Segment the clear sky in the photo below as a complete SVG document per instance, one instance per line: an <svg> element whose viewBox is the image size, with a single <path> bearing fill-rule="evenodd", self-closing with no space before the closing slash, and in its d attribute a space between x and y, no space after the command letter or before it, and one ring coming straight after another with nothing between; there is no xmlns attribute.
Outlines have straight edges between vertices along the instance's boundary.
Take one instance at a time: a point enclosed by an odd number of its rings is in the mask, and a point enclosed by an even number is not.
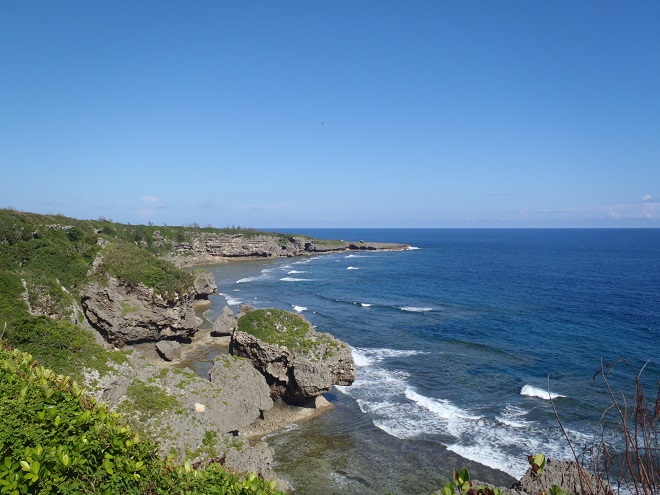
<svg viewBox="0 0 660 495"><path fill-rule="evenodd" d="M394 1L338 0L314 1L62 1L2 0L0 4L0 207L94 219L103 216L118 222L267 227L660 227L660 1Z"/></svg>

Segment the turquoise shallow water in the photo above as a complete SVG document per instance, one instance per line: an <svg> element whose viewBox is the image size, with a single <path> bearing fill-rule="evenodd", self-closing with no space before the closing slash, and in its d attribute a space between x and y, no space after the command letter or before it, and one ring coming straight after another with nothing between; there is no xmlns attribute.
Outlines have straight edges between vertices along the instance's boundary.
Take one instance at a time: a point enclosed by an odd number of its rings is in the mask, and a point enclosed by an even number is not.
<svg viewBox="0 0 660 495"><path fill-rule="evenodd" d="M637 368L649 360L644 377L654 398L660 374L660 230L466 230L426 229L304 230L315 237L407 243L418 249L400 252L358 253L233 263L212 267L221 292L206 315L210 319L226 304L250 303L257 307L276 307L302 312L319 330L331 333L352 345L359 377L352 387L339 387L329 398L336 403L335 411L270 439L278 452L276 468L303 493L424 493L446 481L455 463L473 461L473 471L484 465L518 478L526 469L526 455L541 451L556 458L570 455L547 398L548 383L563 422L577 446L593 442L597 422L608 401L602 386L591 378L602 362L625 356ZM630 379L616 373L611 377L615 386L628 387Z"/></svg>

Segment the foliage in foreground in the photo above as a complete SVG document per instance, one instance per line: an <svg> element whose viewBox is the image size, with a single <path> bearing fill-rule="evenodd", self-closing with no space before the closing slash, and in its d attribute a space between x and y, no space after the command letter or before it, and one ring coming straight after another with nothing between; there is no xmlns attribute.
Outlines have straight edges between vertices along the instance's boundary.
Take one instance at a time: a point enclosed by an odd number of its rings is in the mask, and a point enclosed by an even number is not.
<svg viewBox="0 0 660 495"><path fill-rule="evenodd" d="M167 493L206 494L279 494L273 482L266 482L253 474L241 475L227 471L219 463L212 463L204 469L196 469L187 462L182 465L175 465L168 459L160 459L155 443L142 439L124 424L120 416L87 397L75 381L37 365L31 355L9 347L3 342L0 349L0 432L0 493L13 495L38 493L89 494L163 494Z"/></svg>

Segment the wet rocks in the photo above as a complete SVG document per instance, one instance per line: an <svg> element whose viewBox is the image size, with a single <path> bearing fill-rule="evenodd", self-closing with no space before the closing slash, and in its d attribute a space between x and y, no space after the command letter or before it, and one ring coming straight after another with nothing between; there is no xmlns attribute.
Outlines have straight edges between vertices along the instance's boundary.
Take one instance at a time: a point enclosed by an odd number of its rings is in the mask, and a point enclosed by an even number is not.
<svg viewBox="0 0 660 495"><path fill-rule="evenodd" d="M217 286L213 274L208 271L195 271L194 274L195 278L193 284L195 291L195 299L208 299L208 296L217 293Z"/></svg>

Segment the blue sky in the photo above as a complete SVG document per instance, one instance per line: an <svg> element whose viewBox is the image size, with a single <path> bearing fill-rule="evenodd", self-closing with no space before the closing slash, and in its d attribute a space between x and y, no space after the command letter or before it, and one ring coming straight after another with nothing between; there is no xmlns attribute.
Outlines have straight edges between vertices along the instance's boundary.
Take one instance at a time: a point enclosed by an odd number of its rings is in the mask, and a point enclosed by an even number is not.
<svg viewBox="0 0 660 495"><path fill-rule="evenodd" d="M0 205L26 211L139 223L272 227L660 227L660 2L586 1L233 1L0 1Z"/></svg>

